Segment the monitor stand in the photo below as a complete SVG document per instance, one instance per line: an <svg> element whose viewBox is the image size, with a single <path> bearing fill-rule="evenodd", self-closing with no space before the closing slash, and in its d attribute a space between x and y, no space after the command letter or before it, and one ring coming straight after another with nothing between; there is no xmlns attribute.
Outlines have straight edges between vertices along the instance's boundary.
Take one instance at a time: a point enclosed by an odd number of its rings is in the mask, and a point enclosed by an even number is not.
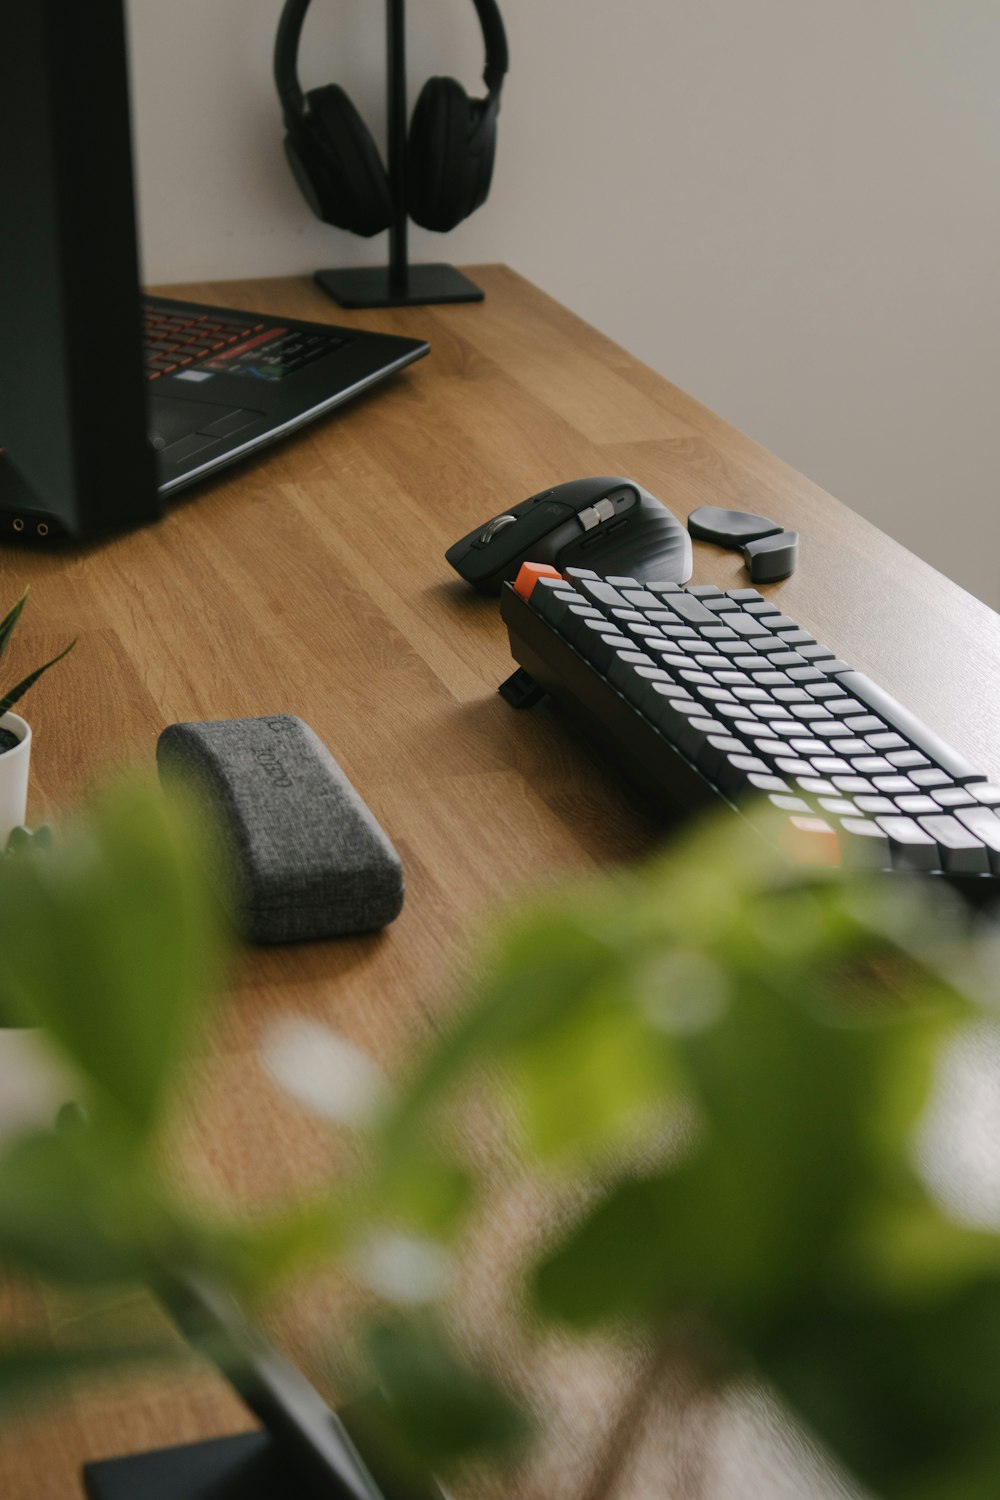
<svg viewBox="0 0 1000 1500"><path fill-rule="evenodd" d="M84 1491L89 1500L285 1500L291 1493L303 1500L342 1500L342 1491L326 1493L315 1486L302 1484L276 1440L267 1432L261 1430L89 1463L83 1467ZM365 1435L365 1402L358 1402L339 1415L385 1500L445 1500L434 1479L393 1473Z"/></svg>

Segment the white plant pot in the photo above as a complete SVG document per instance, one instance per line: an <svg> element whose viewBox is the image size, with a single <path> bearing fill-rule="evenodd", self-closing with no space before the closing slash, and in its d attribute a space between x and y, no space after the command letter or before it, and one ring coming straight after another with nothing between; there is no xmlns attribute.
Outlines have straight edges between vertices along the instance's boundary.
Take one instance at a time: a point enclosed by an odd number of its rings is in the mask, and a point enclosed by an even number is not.
<svg viewBox="0 0 1000 1500"><path fill-rule="evenodd" d="M50 1049L41 1030L25 1028L0 1028L0 1152L11 1138L29 1131L52 1129L64 1105L80 1097L80 1085L74 1074Z"/></svg>
<svg viewBox="0 0 1000 1500"><path fill-rule="evenodd" d="M0 717L0 729L8 730L19 738L19 744L0 756L0 854L12 829L25 823L26 816L31 738L31 729L27 722L15 713L9 712Z"/></svg>

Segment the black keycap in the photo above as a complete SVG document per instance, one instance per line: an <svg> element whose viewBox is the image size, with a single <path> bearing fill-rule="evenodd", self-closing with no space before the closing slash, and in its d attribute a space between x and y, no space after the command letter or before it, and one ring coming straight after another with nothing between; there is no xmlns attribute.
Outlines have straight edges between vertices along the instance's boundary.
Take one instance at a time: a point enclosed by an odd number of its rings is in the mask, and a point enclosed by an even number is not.
<svg viewBox="0 0 1000 1500"><path fill-rule="evenodd" d="M810 643L802 645L799 649L802 656L813 662L817 662L834 659L834 653L820 643L813 641Z"/></svg>
<svg viewBox="0 0 1000 1500"><path fill-rule="evenodd" d="M960 874L983 874L989 872L989 858L987 849L982 840L953 816L944 813L934 816L926 815L918 819L921 828L936 840L942 869L949 873Z"/></svg>
<svg viewBox="0 0 1000 1500"><path fill-rule="evenodd" d="M922 788L938 787L953 784L948 774L935 767L920 767L907 772L913 782ZM976 787L980 784L974 784L972 788L974 795ZM893 759L891 755L887 758Z"/></svg>
<svg viewBox="0 0 1000 1500"><path fill-rule="evenodd" d="M861 811L867 814L883 814L891 816L895 815L898 810L896 804L892 799L881 794L863 794L854 799L856 807Z"/></svg>
<svg viewBox="0 0 1000 1500"><path fill-rule="evenodd" d="M948 772L958 783L986 779L968 761L876 683L861 673L850 670L840 675L841 684L866 704L933 762Z"/></svg>
<svg viewBox="0 0 1000 1500"><path fill-rule="evenodd" d="M767 796L768 803L773 807L789 813L804 813L808 814L811 810L809 803L803 799L790 794L772 793Z"/></svg>
<svg viewBox="0 0 1000 1500"><path fill-rule="evenodd" d="M815 796L826 795L835 796L837 789L833 783L826 779L814 776L796 778L796 785L803 791Z"/></svg>
<svg viewBox="0 0 1000 1500"><path fill-rule="evenodd" d="M677 748L690 757L705 737L695 726L700 720L701 706L677 700L659 692L655 683L646 712L650 719Z"/></svg>
<svg viewBox="0 0 1000 1500"><path fill-rule="evenodd" d="M839 817L845 817L856 816L857 810L855 803L850 799L842 797L822 797L818 799L818 806L825 812L831 813Z"/></svg>
<svg viewBox="0 0 1000 1500"><path fill-rule="evenodd" d="M840 820L838 828L838 839L844 864L853 867L880 869L888 867L891 859L889 837L874 821L856 817L847 817Z"/></svg>
<svg viewBox="0 0 1000 1500"><path fill-rule="evenodd" d="M749 774L769 775L769 765L758 757L748 754L738 741L731 741L737 746L736 750L726 751L707 771L718 788L727 796L738 795L747 789ZM717 737L713 737L713 744L726 743ZM773 790L784 790L783 785ZM700 769L703 763L699 760Z"/></svg>
<svg viewBox="0 0 1000 1500"><path fill-rule="evenodd" d="M790 705L789 710L792 716L800 720L819 724L830 722L832 717L826 707L822 704L809 702L810 703L794 703Z"/></svg>
<svg viewBox="0 0 1000 1500"><path fill-rule="evenodd" d="M956 810L955 817L959 821L983 842L987 849L991 870L994 875L1000 874L1000 820L990 808L978 804L971 807Z"/></svg>
<svg viewBox="0 0 1000 1500"><path fill-rule="evenodd" d="M583 656L601 671L605 669L617 650L627 648L628 640L626 636L604 622L593 622L586 619L578 643L578 648Z"/></svg>
<svg viewBox="0 0 1000 1500"><path fill-rule="evenodd" d="M790 669L789 674L790 679L798 683L810 684L822 681L824 675L817 667L807 665Z"/></svg>
<svg viewBox="0 0 1000 1500"><path fill-rule="evenodd" d="M651 699L653 684L665 684L675 697L684 690L671 681L667 673L653 666L637 666L624 679L616 684L623 695L640 708L644 708L647 701ZM613 680L609 672L609 681Z"/></svg>
<svg viewBox="0 0 1000 1500"><path fill-rule="evenodd" d="M904 869L935 870L941 868L936 840L909 817L893 815L889 816L879 816L876 820L889 839L891 860L894 868Z"/></svg>
<svg viewBox="0 0 1000 1500"><path fill-rule="evenodd" d="M877 776L873 778L873 784L877 790L893 797L916 790L915 785L907 776L900 774Z"/></svg>
<svg viewBox="0 0 1000 1500"><path fill-rule="evenodd" d="M634 649L618 649L613 654L606 667L606 674L609 682L621 691L628 685L634 674L632 669L636 666L655 666L652 660L642 652Z"/></svg>
<svg viewBox="0 0 1000 1500"><path fill-rule="evenodd" d="M815 769L809 760L797 757L782 756L776 760L776 768L786 775L797 776L809 776L813 774Z"/></svg>
<svg viewBox="0 0 1000 1500"><path fill-rule="evenodd" d="M762 625L758 619L739 610L733 610L727 614L725 622L728 627L746 637L761 635Z"/></svg>
<svg viewBox="0 0 1000 1500"><path fill-rule="evenodd" d="M626 607L626 602L623 596L611 585L599 579L588 577L576 578L579 591L583 596L596 604L610 609Z"/></svg>
<svg viewBox="0 0 1000 1500"><path fill-rule="evenodd" d="M922 814L933 814L940 811L939 805L933 801L931 797L925 793L916 792L899 796L894 799L896 807L903 813L909 816L914 816Z"/></svg>
<svg viewBox="0 0 1000 1500"><path fill-rule="evenodd" d="M838 790L856 796L871 793L874 789L872 784L865 778L849 774L835 774L832 778Z"/></svg>
<svg viewBox="0 0 1000 1500"><path fill-rule="evenodd" d="M749 791L755 791L773 793L787 793L791 790L787 783L780 777L763 773L751 772L747 779Z"/></svg>
<svg viewBox="0 0 1000 1500"><path fill-rule="evenodd" d="M848 695L828 700L825 704L831 713L848 721L851 728L856 729L860 727L850 722L850 716L863 715L865 706L856 699ZM876 721L879 725L881 721Z"/></svg>
<svg viewBox="0 0 1000 1500"><path fill-rule="evenodd" d="M715 616L699 602L697 598L692 598L682 592L670 597L670 607L679 615L690 623L697 624L715 623Z"/></svg>
<svg viewBox="0 0 1000 1500"><path fill-rule="evenodd" d="M731 759L734 755L745 756L745 746L735 737L723 733L706 736L695 752L695 762L699 769L724 791L728 791L731 786L739 784L746 777L744 772L734 778L732 774ZM724 787L719 779L720 775L727 782Z"/></svg>
<svg viewBox="0 0 1000 1500"><path fill-rule="evenodd" d="M930 762L921 752L911 749L890 749L885 757L896 769L907 771L909 774L914 769L929 768Z"/></svg>
<svg viewBox="0 0 1000 1500"><path fill-rule="evenodd" d="M965 787L945 786L944 787L932 789L929 794L932 799L939 807L948 808L970 805L974 804L974 799L969 791Z"/></svg>
<svg viewBox="0 0 1000 1500"><path fill-rule="evenodd" d="M622 589L623 597L629 604L639 608L645 608L656 609L660 607L660 600L653 594L647 590L641 589Z"/></svg>

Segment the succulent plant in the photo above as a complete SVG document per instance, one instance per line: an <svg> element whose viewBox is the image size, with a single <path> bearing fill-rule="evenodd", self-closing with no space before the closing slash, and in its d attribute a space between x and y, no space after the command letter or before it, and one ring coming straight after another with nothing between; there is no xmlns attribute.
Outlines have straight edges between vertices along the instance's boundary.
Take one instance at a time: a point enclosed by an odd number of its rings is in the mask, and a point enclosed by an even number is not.
<svg viewBox="0 0 1000 1500"><path fill-rule="evenodd" d="M50 667L67 655L76 643L75 638L70 644L48 662L32 671L12 688L5 692L0 693L0 717L7 713L24 695ZM4 654L29 594L27 588L24 593L8 612L0 624L0 658Z"/></svg>
<svg viewBox="0 0 1000 1500"><path fill-rule="evenodd" d="M12 828L3 851L5 857L15 856L32 847L39 849L52 849L53 837L51 825L45 824L34 830L21 825Z"/></svg>

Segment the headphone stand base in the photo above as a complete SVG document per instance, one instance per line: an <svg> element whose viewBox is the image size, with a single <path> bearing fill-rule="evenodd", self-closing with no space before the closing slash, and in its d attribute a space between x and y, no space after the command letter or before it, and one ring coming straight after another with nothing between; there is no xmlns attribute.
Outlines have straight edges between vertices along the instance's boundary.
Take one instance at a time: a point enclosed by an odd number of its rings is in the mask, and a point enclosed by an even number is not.
<svg viewBox="0 0 1000 1500"><path fill-rule="evenodd" d="M440 262L405 266L403 280L392 274L392 268L385 266L339 268L314 272L316 283L344 308L368 308L483 301L483 290L452 266Z"/></svg>

